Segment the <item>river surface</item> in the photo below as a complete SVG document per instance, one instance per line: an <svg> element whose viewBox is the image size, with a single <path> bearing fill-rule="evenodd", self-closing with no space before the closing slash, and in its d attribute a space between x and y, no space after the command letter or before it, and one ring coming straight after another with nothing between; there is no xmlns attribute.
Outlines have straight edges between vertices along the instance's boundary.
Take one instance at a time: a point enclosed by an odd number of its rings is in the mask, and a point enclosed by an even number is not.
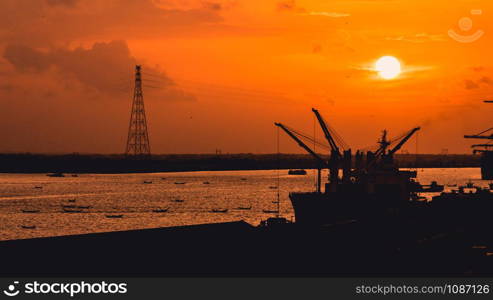
<svg viewBox="0 0 493 300"><path fill-rule="evenodd" d="M288 219L295 218L288 196L291 191L313 191L315 183L315 172L309 169L307 176L297 176L287 175L287 170L263 170L261 171L229 171L129 174L80 174L76 178L67 173L65 177L49 177L44 174L0 174L0 240L134 229L242 220L256 225L262 220L274 215L263 210L277 210L278 193L281 214ZM489 182L480 180L480 168L464 168L462 169L418 169L418 180L423 184L429 184L433 179L444 185L463 184L471 180L478 186L487 187ZM228 209L223 213L211 212L215 209ZM154 212L159 209L167 209L167 212ZM252 207L247 210L239 210L240 207ZM446 187L447 191L458 187ZM108 219L107 215L119 217ZM428 194L429 199L434 194Z"/></svg>

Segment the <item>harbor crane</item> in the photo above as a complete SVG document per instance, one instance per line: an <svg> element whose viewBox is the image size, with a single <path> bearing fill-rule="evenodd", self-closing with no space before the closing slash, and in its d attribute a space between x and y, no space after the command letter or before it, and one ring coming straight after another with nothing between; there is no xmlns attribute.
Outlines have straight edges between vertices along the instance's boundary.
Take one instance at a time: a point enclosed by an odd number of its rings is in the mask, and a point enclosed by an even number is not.
<svg viewBox="0 0 493 300"><path fill-rule="evenodd" d="M349 180L351 169L351 150L344 151L342 155L339 146L343 149L349 148L342 138L340 137L334 129L330 128L321 115L317 109L313 108L312 107L312 111L315 115L323 132L325 137L329 144L331 152L330 156L329 169L330 167L329 177L330 189L335 190L338 183L339 178L338 177L341 158L344 155L346 159L343 160L343 180Z"/></svg>
<svg viewBox="0 0 493 300"><path fill-rule="evenodd" d="M493 179L493 127L485 130L477 134L473 135L464 135L464 138L469 139L491 140L483 144L475 144L470 147L473 148L473 154L480 153L481 155L481 178L484 180L489 180ZM484 103L493 103L493 100L485 100Z"/></svg>
<svg viewBox="0 0 493 300"><path fill-rule="evenodd" d="M489 140L493 140L493 133L486 135L484 134L491 132L493 128L489 128L477 134L473 135L464 135L464 138L469 139L478 139ZM475 144L470 147L474 149L472 153L479 153L488 152L491 147L492 149L493 145L493 144ZM483 149L476 149L478 148L485 148Z"/></svg>
<svg viewBox="0 0 493 300"><path fill-rule="evenodd" d="M420 127L417 127L412 129L408 132L407 132L397 145L386 154L391 156L402 148L402 147L416 132L420 130ZM395 140L398 141L399 139Z"/></svg>
<svg viewBox="0 0 493 300"><path fill-rule="evenodd" d="M339 159L341 155L340 148L346 148L347 146L340 136L334 130L329 127L319 112L315 108L311 108L316 117L329 144L331 153L330 157L330 161L323 158L302 141L301 138L309 140L325 148L328 148L324 145L319 143L314 139L300 133L295 130L280 123L276 123L274 124L282 129L294 140L298 143L298 145L314 157L317 162L317 192L321 193L321 169L326 168L330 169L329 175L330 177L330 182L338 183Z"/></svg>
<svg viewBox="0 0 493 300"><path fill-rule="evenodd" d="M312 111L315 115L318 121L326 139L327 139L332 151L337 153L340 154L340 151L338 146L333 136L333 133L331 133L325 121L316 108L312 108Z"/></svg>
<svg viewBox="0 0 493 300"><path fill-rule="evenodd" d="M274 123L275 125L279 127L288 134L291 138L297 142L299 146L303 148L305 150L315 158L317 162L317 187L316 185L317 192L321 192L321 169L325 167L329 167L327 161L314 151L308 146L299 138L298 137L299 133L292 129L291 129L280 123Z"/></svg>

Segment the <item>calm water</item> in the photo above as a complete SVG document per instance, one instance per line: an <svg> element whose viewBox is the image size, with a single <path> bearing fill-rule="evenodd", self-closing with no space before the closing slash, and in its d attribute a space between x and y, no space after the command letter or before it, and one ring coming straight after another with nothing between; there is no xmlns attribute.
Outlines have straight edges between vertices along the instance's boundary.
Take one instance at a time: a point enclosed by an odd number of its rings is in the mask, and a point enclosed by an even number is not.
<svg viewBox="0 0 493 300"><path fill-rule="evenodd" d="M309 191L314 189L315 177L311 169L306 176L289 176L286 170L268 170L264 171L185 172L181 173L122 174L113 175L85 174L74 177L53 178L42 174L0 174L0 240L94 232L180 225L242 220L255 224L271 215L262 210L275 210L277 197L278 171L279 179L280 208L283 215L289 219L294 215L288 197L290 191ZM476 168L462 169L419 169L418 180L424 185L435 179L442 184L463 184L470 180L481 186L487 187L489 182L480 180L480 170ZM65 213L62 205L91 206L82 209L83 213ZM211 209L228 209L228 213L212 213ZM105 215L123 214L122 218L110 219ZM160 208L169 210L165 213L157 213L152 211ZM21 210L40 210L36 213L26 213ZM250 206L252 210L238 210L237 208ZM36 226L36 229L26 229L21 226ZM174 202L177 198L184 202Z"/></svg>

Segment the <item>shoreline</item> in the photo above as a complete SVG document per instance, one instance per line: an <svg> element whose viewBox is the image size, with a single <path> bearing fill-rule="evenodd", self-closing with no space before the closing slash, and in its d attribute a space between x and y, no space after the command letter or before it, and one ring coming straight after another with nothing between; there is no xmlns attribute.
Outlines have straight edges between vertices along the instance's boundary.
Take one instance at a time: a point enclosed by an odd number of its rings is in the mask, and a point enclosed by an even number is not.
<svg viewBox="0 0 493 300"><path fill-rule="evenodd" d="M188 172L201 171L230 171L308 169L316 169L315 162L310 155L298 154L208 154L156 155L143 159L136 159L128 158L122 155L92 155L70 154L60 155L28 154L0 154L0 173L64 173L83 174L87 173L98 174L148 173ZM459 154L440 155L428 154L399 154L395 157L398 167L403 168L463 168L480 167L480 157L475 155Z"/></svg>

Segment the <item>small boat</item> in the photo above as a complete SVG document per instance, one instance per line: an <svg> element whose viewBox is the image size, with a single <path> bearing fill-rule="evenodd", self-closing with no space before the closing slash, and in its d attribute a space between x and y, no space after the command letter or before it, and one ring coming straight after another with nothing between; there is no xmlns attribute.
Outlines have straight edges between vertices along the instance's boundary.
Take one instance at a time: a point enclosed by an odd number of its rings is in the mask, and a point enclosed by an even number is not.
<svg viewBox="0 0 493 300"><path fill-rule="evenodd" d="M169 209L170 208L166 208L164 209L156 209L152 210L152 212L157 213L164 213L168 211Z"/></svg>
<svg viewBox="0 0 493 300"><path fill-rule="evenodd" d="M474 249L487 249L487 247L482 245L476 246L478 245L475 245L471 247Z"/></svg>
<svg viewBox="0 0 493 300"><path fill-rule="evenodd" d="M84 211L80 209L79 209L63 208L63 212L66 213L81 213Z"/></svg>
<svg viewBox="0 0 493 300"><path fill-rule="evenodd" d="M242 207L242 206L235 208L238 210L251 210L252 206L251 205L247 207Z"/></svg>
<svg viewBox="0 0 493 300"><path fill-rule="evenodd" d="M181 185L186 184L186 182L176 182L173 184Z"/></svg>
<svg viewBox="0 0 493 300"><path fill-rule="evenodd" d="M211 212L214 213L224 213L228 212L228 209L212 209Z"/></svg>
<svg viewBox="0 0 493 300"><path fill-rule="evenodd" d="M430 185L422 185L416 182L415 183L413 191L416 192L420 192L424 193L431 192L441 192L444 190L444 186L443 185L439 185L436 181L432 181Z"/></svg>
<svg viewBox="0 0 493 300"><path fill-rule="evenodd" d="M305 175L307 174L306 170L302 169L297 169L293 170L289 170L288 172L288 175Z"/></svg>
<svg viewBox="0 0 493 300"><path fill-rule="evenodd" d="M29 209L22 209L21 211L24 213L39 213L40 211L41 210Z"/></svg>
<svg viewBox="0 0 493 300"><path fill-rule="evenodd" d="M422 201L426 202L427 200L427 198L423 196L419 196L418 194L415 194L411 195L411 200L418 202L424 202Z"/></svg>
<svg viewBox="0 0 493 300"><path fill-rule="evenodd" d="M74 199L70 199L67 201L72 203L77 201L76 200L75 197Z"/></svg>
<svg viewBox="0 0 493 300"><path fill-rule="evenodd" d="M207 184L207 185L211 183L207 181L206 181L204 182L203 183L203 184Z"/></svg>
<svg viewBox="0 0 493 300"><path fill-rule="evenodd" d="M150 181L143 181L144 184L151 184L154 182Z"/></svg>
<svg viewBox="0 0 493 300"><path fill-rule="evenodd" d="M26 226L28 225L21 225L21 228L26 229L36 229L36 226L34 225Z"/></svg>
<svg viewBox="0 0 493 300"><path fill-rule="evenodd" d="M56 173L47 174L48 177L65 177L65 176L64 174L60 172L56 172Z"/></svg>
<svg viewBox="0 0 493 300"><path fill-rule="evenodd" d="M35 186L34 189L41 189L44 187L40 186Z"/></svg>
<svg viewBox="0 0 493 300"><path fill-rule="evenodd" d="M121 218L124 216L121 214L117 214L119 215L105 215L106 218Z"/></svg>
<svg viewBox="0 0 493 300"><path fill-rule="evenodd" d="M270 229L274 229L279 228L284 229L286 225L293 224L292 220L287 220L286 218L280 217L271 217L266 220L262 220L258 227L259 228Z"/></svg>
<svg viewBox="0 0 493 300"><path fill-rule="evenodd" d="M180 203L185 201L181 199L174 199L170 201L173 202Z"/></svg>
<svg viewBox="0 0 493 300"><path fill-rule="evenodd" d="M277 210L263 210L264 213L279 213L279 211Z"/></svg>

